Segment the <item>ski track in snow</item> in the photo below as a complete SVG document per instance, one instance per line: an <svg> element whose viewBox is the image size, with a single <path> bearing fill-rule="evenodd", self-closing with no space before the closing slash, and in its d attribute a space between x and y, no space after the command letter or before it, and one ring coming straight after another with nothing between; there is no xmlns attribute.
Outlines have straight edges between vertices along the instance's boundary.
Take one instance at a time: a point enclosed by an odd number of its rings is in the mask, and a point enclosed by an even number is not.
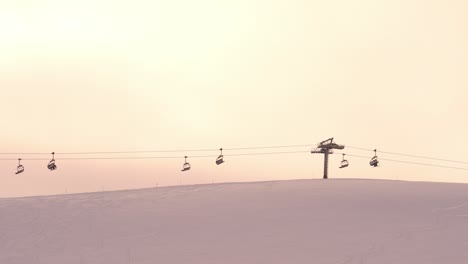
<svg viewBox="0 0 468 264"><path fill-rule="evenodd" d="M468 215L468 185L456 184L401 182L362 180L300 180L296 181L220 184L168 187L149 189L39 197L0 199L0 264L35 263L39 264L72 263L82 264L107 263L201 263L205 264L216 263L321 263L328 264L403 263L468 263L468 226L465 222Z"/></svg>

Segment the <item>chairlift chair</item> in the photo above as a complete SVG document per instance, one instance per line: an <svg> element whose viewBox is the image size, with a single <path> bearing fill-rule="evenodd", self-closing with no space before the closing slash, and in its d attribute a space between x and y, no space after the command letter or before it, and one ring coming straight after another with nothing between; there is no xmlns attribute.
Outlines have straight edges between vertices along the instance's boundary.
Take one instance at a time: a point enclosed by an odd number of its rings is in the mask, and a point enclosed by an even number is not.
<svg viewBox="0 0 468 264"><path fill-rule="evenodd" d="M15 174L19 174L23 172L24 172L24 167L25 166L21 165L20 161L21 163L21 159L18 159L17 173L16 171Z"/></svg>
<svg viewBox="0 0 468 264"><path fill-rule="evenodd" d="M345 156L345 154L343 154L343 158L342 160L339 168L344 168L349 166L349 162L344 158Z"/></svg>
<svg viewBox="0 0 468 264"><path fill-rule="evenodd" d="M372 160L371 158L369 165L370 163L370 166L375 167L377 167L379 163L377 153L376 155L377 150L376 149L374 150L375 154L373 158L372 156Z"/></svg>
<svg viewBox="0 0 468 264"><path fill-rule="evenodd" d="M183 169L181 170L182 172L190 170L191 166L187 161L187 156L185 156L185 162L183 166Z"/></svg>
<svg viewBox="0 0 468 264"><path fill-rule="evenodd" d="M223 149L222 148L220 149L221 153L217 158L216 160L216 164L219 165L223 163L224 163L223 157L224 159L222 152Z"/></svg>
<svg viewBox="0 0 468 264"><path fill-rule="evenodd" d="M48 163L47 168L52 171L56 169L57 169L57 167L55 163L54 154L56 153L52 152L53 158L52 156L52 160Z"/></svg>

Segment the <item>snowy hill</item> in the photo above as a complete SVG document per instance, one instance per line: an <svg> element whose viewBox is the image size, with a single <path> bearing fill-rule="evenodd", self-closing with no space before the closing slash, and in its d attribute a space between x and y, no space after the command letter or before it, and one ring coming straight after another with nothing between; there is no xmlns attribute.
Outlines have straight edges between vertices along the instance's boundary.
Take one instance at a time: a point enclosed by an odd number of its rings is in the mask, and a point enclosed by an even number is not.
<svg viewBox="0 0 468 264"><path fill-rule="evenodd" d="M200 185L56 196L0 199L0 264L33 263L40 264L123 263L234 263L332 263L336 264L343 263L468 263L468 184L458 184L358 180L299 180L293 181Z"/></svg>

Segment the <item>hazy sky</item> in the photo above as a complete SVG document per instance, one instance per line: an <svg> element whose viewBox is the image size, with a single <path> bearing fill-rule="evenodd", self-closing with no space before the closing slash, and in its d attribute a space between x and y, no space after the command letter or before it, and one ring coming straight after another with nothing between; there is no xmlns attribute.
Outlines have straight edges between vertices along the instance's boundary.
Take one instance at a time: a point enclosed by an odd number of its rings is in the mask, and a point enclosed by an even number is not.
<svg viewBox="0 0 468 264"><path fill-rule="evenodd" d="M0 106L2 126L0 140L1 152L59 152L182 149L307 144L314 144L333 135L340 144L458 160L467 160L468 68L468 3L464 1L390 1L376 0L362 1L226 0L118 1L93 0L71 1L66 0L36 1L17 0L0 2ZM322 177L323 156L308 153L274 156L232 157L221 167L216 167L213 159L191 159L192 170L184 175L180 171L185 153L174 153L181 156L180 160L68 161L57 158L58 171L49 172L44 161L24 161L26 172L15 176L17 161L0 161L0 197L119 189L167 185L229 181L249 181ZM378 168L370 168L366 159L349 158L351 165L345 170L338 170L340 155L332 156L330 178L374 178L468 182L468 172L385 162ZM347 153L372 157L373 153L344 149ZM437 163L445 165L462 167L467 164ZM381 154L381 158L409 159ZM1 157L16 159L19 155ZM51 158L47 155L33 158ZM419 162L433 161L410 159Z"/></svg>

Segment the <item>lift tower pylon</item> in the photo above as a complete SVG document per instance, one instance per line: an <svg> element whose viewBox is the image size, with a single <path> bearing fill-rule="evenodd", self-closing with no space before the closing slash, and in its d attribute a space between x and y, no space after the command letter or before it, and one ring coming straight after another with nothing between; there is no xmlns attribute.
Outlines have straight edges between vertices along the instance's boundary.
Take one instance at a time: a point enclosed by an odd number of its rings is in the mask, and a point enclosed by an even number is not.
<svg viewBox="0 0 468 264"><path fill-rule="evenodd" d="M324 172L323 179L327 179L328 177L328 166L329 154L333 154L333 149L337 149L341 150L345 148L345 146L344 145L340 145L333 142L334 138L330 138L328 139L323 141L319 143L316 149L311 151L312 154L324 154Z"/></svg>

